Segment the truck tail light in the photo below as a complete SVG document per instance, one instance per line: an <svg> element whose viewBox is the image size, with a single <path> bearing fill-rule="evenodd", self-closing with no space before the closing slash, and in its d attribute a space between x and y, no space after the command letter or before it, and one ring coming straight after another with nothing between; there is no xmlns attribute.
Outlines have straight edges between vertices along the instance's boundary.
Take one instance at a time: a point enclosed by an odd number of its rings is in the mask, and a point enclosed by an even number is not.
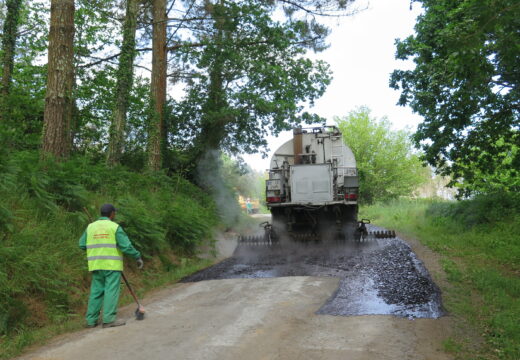
<svg viewBox="0 0 520 360"><path fill-rule="evenodd" d="M266 199L267 203L277 203L281 202L281 197L267 197Z"/></svg>
<svg viewBox="0 0 520 360"><path fill-rule="evenodd" d="M356 201L357 199L357 194L355 193L349 193L345 194L345 200L347 200Z"/></svg>

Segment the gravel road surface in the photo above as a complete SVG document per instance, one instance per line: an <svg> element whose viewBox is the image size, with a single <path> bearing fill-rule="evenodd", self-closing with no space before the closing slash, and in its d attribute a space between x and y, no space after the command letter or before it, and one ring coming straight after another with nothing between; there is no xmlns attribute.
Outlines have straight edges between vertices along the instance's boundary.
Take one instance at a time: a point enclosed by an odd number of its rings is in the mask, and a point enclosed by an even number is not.
<svg viewBox="0 0 520 360"><path fill-rule="evenodd" d="M240 248L229 258L145 299L147 315L143 322L132 319L133 306L122 309L120 316L129 319L126 326L109 329L96 328L62 336L49 345L27 354L20 359L45 360L82 359L238 359L343 359L356 360L381 359L438 360L451 359L442 350L442 342L449 335L451 326L449 317L443 315L439 292L423 264L405 242L399 239L381 239L360 245L352 244L325 248L317 246L254 249Z"/></svg>

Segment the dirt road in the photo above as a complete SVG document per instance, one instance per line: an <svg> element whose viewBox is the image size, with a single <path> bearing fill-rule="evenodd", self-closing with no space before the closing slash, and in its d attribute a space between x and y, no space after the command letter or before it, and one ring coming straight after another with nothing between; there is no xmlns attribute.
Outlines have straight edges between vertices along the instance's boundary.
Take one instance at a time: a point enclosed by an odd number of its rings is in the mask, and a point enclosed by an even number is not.
<svg viewBox="0 0 520 360"><path fill-rule="evenodd" d="M450 333L450 318L441 315L436 290L422 264L402 241L397 239L395 243L386 241L374 245L348 250L349 257L335 251L324 258L319 256L295 255L246 256L238 254L214 267L188 278L188 282L166 289L146 301L147 317L143 322L131 319L131 308L122 312L131 320L121 328L87 330L64 337L50 346L26 355L23 359L43 360L74 359L271 359L387 359L440 360L449 358L442 350L442 342ZM395 315L371 315L351 316L356 313L375 314L379 312ZM321 276L297 276L303 273L315 273ZM402 286L408 278L414 286ZM364 266L358 265L365 258ZM382 273L390 275L381 278ZM431 311L424 311L426 305Z"/></svg>
<svg viewBox="0 0 520 360"><path fill-rule="evenodd" d="M77 333L42 351L28 355L24 359L44 360L89 359L306 359L414 359L448 359L440 350L447 318L410 320L392 316L359 316L353 317L317 315L317 311L338 287L338 278L298 277L278 278L215 280L184 284L174 287L162 294L163 298L147 306L148 317L143 321L130 320L126 326L112 329L96 329Z"/></svg>

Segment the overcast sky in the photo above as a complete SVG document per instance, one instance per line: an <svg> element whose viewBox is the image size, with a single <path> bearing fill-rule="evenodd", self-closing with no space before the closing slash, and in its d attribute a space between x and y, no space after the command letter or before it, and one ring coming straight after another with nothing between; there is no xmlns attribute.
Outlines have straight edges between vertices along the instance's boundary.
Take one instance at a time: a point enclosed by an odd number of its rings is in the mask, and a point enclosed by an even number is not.
<svg viewBox="0 0 520 360"><path fill-rule="evenodd" d="M413 64L395 60L395 38L404 38L412 34L415 21L421 10L419 4L415 4L410 11L410 0L371 0L366 10L347 18L331 19L327 22L332 31L328 39L331 48L315 56L330 63L333 74L333 80L323 97L319 99L311 110L325 118L332 125L334 116L343 116L358 106L365 105L371 108L373 116L380 117L387 116L396 130L410 127L414 130L421 118L412 113L408 107L401 107L396 105L400 93L389 88L389 75L393 70L410 68ZM269 160L276 148L292 137L290 131L282 134L277 138L269 138L270 153L268 159L262 159L260 155L245 155L244 158L251 167L257 170L266 170L269 165Z"/></svg>

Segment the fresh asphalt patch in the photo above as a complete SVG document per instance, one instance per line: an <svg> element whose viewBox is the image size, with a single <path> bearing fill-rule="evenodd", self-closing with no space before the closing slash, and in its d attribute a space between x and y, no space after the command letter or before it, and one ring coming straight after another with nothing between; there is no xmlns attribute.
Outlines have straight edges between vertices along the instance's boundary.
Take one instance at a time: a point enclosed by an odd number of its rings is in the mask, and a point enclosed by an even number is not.
<svg viewBox="0 0 520 360"><path fill-rule="evenodd" d="M303 244L287 240L276 246L238 246L233 256L215 265L184 278L181 282L194 282L206 280L242 278L265 278L295 276L323 276L340 278L339 287L335 292L316 313L320 314L344 316L367 315L392 315L410 318L437 318L443 315L440 291L431 278L423 264L415 255L407 243L397 237L392 239L374 239L359 243L351 242L327 242ZM371 230L379 230L373 226Z"/></svg>

